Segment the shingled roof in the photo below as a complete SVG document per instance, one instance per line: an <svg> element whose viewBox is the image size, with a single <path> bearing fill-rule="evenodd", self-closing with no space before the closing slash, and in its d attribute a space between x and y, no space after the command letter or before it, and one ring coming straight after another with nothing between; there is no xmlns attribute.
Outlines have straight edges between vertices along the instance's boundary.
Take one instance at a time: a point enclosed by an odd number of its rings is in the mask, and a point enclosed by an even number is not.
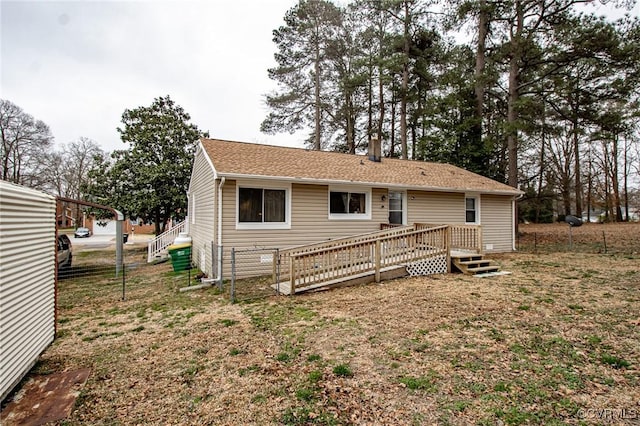
<svg viewBox="0 0 640 426"><path fill-rule="evenodd" d="M474 192L510 195L518 195L522 192L504 184L449 164L385 158L380 162L370 161L367 156L321 151L212 139L202 139L201 143L218 176L236 179L244 177L287 180L307 183L340 184L359 184L377 187L392 187L435 191Z"/></svg>

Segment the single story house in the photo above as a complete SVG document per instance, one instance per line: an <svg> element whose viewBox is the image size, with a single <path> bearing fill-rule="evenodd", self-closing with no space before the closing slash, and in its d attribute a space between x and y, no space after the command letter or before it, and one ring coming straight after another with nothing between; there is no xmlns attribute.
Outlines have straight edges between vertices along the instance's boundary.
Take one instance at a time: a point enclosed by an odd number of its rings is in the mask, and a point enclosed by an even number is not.
<svg viewBox="0 0 640 426"><path fill-rule="evenodd" d="M507 252L515 250L516 200L523 193L512 187L449 164L385 158L380 158L379 140L373 140L369 155L358 155L203 138L197 146L188 193L189 200L187 229L193 243L193 261L207 275L214 277L212 257L216 256L214 247L222 246L226 254L233 248L266 247L284 248L381 230L381 224L411 224L416 223L481 225L483 252Z"/></svg>

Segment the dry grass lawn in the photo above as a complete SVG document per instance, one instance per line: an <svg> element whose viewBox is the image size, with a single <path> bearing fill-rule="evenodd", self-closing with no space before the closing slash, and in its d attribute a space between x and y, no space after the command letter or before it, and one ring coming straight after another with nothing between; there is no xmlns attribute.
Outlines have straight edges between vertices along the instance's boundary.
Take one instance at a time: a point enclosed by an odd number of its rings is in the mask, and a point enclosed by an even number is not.
<svg viewBox="0 0 640 426"><path fill-rule="evenodd" d="M640 255L640 225L622 225L626 243L615 254L558 252L518 253L494 257L511 275L481 279L456 274L406 279L290 297L275 297L232 305L213 289L182 293L176 289L184 285L184 276L171 272L169 264L142 265L128 273L127 300L122 302L120 284L113 281L101 284L70 280L60 281L58 337L33 371L40 374L89 367L93 370L70 417L62 424L125 425L150 424L234 425L297 424L463 425L528 424L637 424L640 420ZM549 226L549 233L566 232L566 228Z"/></svg>

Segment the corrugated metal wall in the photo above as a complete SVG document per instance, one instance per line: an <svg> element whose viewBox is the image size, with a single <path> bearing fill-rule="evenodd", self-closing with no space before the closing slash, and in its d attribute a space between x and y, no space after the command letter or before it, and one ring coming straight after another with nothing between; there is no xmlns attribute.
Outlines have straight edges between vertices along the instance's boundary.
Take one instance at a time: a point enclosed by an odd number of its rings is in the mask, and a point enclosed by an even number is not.
<svg viewBox="0 0 640 426"><path fill-rule="evenodd" d="M3 399L30 369L47 346L53 342L55 331L55 199L41 192L0 181L0 381L0 399Z"/></svg>

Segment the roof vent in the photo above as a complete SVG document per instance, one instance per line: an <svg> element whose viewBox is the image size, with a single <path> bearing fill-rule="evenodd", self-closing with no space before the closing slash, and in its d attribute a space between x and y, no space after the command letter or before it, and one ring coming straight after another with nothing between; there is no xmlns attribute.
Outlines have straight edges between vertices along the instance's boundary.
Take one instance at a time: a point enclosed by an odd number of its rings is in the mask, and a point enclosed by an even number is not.
<svg viewBox="0 0 640 426"><path fill-rule="evenodd" d="M377 134L372 134L369 141L368 152L368 157L370 161L377 162L381 162L381 143L379 139Z"/></svg>

